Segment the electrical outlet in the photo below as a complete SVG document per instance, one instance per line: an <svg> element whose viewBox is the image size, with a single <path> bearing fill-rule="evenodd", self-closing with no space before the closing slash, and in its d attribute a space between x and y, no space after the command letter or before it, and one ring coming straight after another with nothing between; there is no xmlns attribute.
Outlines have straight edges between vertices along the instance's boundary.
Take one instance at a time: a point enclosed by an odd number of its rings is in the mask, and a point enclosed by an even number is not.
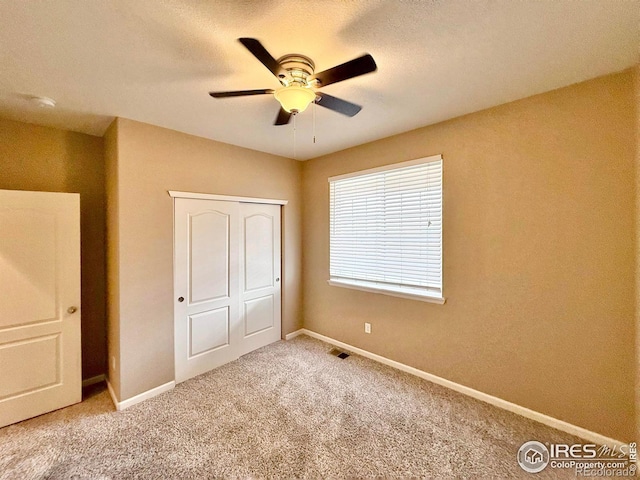
<svg viewBox="0 0 640 480"><path fill-rule="evenodd" d="M371 324L365 322L364 327L365 333L370 334L371 332Z"/></svg>

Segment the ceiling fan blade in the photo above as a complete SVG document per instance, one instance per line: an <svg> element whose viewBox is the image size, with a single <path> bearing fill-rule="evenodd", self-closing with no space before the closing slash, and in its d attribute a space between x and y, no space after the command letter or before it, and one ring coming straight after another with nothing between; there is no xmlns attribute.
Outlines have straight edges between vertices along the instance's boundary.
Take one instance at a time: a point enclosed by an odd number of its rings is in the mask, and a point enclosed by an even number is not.
<svg viewBox="0 0 640 480"><path fill-rule="evenodd" d="M292 114L288 112L281 107L279 111L276 119L274 123L274 125L284 125L288 124L292 115Z"/></svg>
<svg viewBox="0 0 640 480"><path fill-rule="evenodd" d="M275 90L271 89L258 89L254 90L242 90L238 91L216 92L209 92L209 95L215 98L223 98L230 97L245 96L267 94L273 94Z"/></svg>
<svg viewBox="0 0 640 480"><path fill-rule="evenodd" d="M324 86L349 79L375 71L377 66L372 56L367 54L360 57L332 68L316 74L312 78L316 79L320 82L320 86Z"/></svg>
<svg viewBox="0 0 640 480"><path fill-rule="evenodd" d="M239 40L256 58L272 72L274 76L278 77L282 70L280 65L257 39L249 38L240 38Z"/></svg>
<svg viewBox="0 0 640 480"><path fill-rule="evenodd" d="M315 101L320 106L324 107L350 117L354 116L363 108L360 106L322 92L317 92L317 94L320 98Z"/></svg>

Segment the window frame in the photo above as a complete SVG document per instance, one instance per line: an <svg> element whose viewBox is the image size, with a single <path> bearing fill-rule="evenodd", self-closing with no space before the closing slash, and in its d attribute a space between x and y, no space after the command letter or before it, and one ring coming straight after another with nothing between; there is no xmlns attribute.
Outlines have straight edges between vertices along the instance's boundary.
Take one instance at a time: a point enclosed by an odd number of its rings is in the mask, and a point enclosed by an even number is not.
<svg viewBox="0 0 640 480"><path fill-rule="evenodd" d="M328 177L329 189L329 275L328 285L403 298L439 304L443 304L447 301L444 295L444 274L443 267L444 247L443 243L444 215L444 164L442 155L438 154L413 160L372 168L335 176ZM440 251L440 290L405 286L400 289L391 285L387 287L380 283L376 284L362 280L341 278L337 277L331 278L331 200L331 183L344 179L362 176L424 164L432 163L437 161L442 162L440 169L441 180L440 201L441 206Z"/></svg>

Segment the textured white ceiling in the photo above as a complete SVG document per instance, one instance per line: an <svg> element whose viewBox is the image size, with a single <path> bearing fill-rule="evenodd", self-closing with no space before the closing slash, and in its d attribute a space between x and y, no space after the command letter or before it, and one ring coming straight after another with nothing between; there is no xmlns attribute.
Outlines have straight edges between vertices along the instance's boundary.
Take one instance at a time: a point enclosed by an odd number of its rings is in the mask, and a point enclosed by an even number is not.
<svg viewBox="0 0 640 480"><path fill-rule="evenodd" d="M316 107L316 144L312 140L313 117L312 106L296 118L296 159L307 159L629 67L638 62L640 0L441 0L330 0L321 2L301 0L230 0L202 1L152 0L0 0L0 116L101 135L115 115L287 157L294 157L294 126L272 127L279 105L271 95L222 99L210 99L207 91L276 88L279 82L237 41L239 37L257 37L276 59L287 53L301 53L313 58L318 72L368 52L378 63L378 72L324 87L327 93L364 106L357 116L350 118ZM54 111L37 108L24 99L31 94L53 97L59 105Z"/></svg>

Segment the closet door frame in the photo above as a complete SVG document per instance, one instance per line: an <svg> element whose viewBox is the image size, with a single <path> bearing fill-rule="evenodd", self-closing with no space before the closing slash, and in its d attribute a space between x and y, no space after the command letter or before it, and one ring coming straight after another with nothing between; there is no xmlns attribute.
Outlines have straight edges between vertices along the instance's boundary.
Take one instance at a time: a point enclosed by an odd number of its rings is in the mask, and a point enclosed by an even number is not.
<svg viewBox="0 0 640 480"><path fill-rule="evenodd" d="M169 190L168 194L173 198L209 199L210 200L228 201L242 203L274 204L284 206L288 204L288 200L260 198L256 197L245 197L224 195L201 193L197 193Z"/></svg>
<svg viewBox="0 0 640 480"><path fill-rule="evenodd" d="M241 197L222 195L184 192L180 191L168 191L169 195L174 199L174 205L176 199L188 199L211 200L226 202L232 202L238 204L253 204L274 205L283 206L287 204L288 200L258 198L252 197ZM174 244L174 297L176 294L176 290L178 286L176 283L176 247ZM177 316L177 311L174 311L174 335L176 335L178 321ZM177 362L178 346L176 343L178 340L177 336L174 336L174 343L176 350L174 354L175 361ZM184 381L191 376L181 375L179 380L176 371L176 381ZM282 251L280 248L280 259L282 262ZM279 213L280 219L282 219L282 212ZM278 305L278 310L281 311L281 305ZM278 295L280 303L281 301L281 295ZM282 271L278 271L280 277ZM280 264L277 269L280 270ZM285 284L283 281L280 285ZM242 354L248 352L244 351ZM282 321L280 316L280 322Z"/></svg>

